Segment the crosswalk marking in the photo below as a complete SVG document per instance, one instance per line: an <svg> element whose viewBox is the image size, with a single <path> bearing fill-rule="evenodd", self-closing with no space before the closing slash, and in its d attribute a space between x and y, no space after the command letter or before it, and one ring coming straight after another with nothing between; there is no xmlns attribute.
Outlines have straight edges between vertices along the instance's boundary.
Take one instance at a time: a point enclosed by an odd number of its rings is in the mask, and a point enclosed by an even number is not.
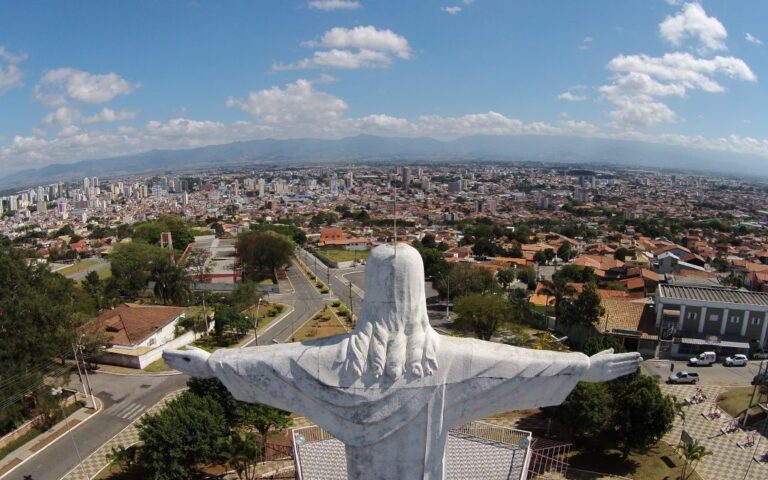
<svg viewBox="0 0 768 480"><path fill-rule="evenodd" d="M131 402L124 405L120 404L111 407L110 412L112 415L128 420L133 418L142 412L146 407L140 404Z"/></svg>

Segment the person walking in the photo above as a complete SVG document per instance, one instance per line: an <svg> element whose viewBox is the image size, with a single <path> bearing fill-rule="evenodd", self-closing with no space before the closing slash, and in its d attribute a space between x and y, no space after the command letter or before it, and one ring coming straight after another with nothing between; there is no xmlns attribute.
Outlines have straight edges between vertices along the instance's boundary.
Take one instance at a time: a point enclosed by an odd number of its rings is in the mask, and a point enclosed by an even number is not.
<svg viewBox="0 0 768 480"><path fill-rule="evenodd" d="M670 372L671 374L674 370L675 366L673 362L670 362Z"/></svg>

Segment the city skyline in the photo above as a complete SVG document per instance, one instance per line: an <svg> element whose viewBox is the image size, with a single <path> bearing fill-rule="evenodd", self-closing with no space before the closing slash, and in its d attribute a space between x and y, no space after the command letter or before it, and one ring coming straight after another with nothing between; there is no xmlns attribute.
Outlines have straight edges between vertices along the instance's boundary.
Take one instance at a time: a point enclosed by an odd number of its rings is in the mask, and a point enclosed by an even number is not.
<svg viewBox="0 0 768 480"><path fill-rule="evenodd" d="M744 2L738 10L723 2L593 2L588 7L566 3L474 1L386 2L320 0L307 2L141 2L129 4L26 4L15 1L0 21L0 108L7 114L0 118L0 169L4 174L47 165L142 152L157 148L175 149L261 138L338 138L362 133L387 136L423 136L446 139L478 134L574 135L584 137L628 139L768 157L765 123L758 112L767 94L760 81L764 61L763 26L768 9L758 2Z"/></svg>

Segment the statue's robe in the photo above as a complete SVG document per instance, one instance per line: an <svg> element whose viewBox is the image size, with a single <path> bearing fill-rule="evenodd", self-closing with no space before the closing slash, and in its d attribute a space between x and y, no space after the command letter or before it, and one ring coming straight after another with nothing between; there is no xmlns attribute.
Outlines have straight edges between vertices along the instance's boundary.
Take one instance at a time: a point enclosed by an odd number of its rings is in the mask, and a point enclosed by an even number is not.
<svg viewBox="0 0 768 480"><path fill-rule="evenodd" d="M502 412L561 404L589 367L589 358L582 353L564 353L526 349L471 339L441 337L437 356L439 368L432 376L418 377L408 374L394 381L385 375L378 379L368 372L360 378L343 372L342 366L347 347L347 335L308 342L216 351L210 356L209 364L214 373L238 400L262 403L300 414L312 420L345 444L349 479L419 479L440 480L444 478L444 453L449 429L473 420Z"/></svg>

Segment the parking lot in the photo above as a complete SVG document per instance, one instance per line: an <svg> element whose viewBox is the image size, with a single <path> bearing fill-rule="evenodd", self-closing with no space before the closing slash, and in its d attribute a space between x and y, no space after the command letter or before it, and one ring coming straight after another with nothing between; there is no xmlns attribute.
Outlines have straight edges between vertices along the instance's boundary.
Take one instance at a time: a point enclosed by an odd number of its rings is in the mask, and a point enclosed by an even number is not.
<svg viewBox="0 0 768 480"><path fill-rule="evenodd" d="M661 381L665 381L670 374L670 363L674 363L674 372L683 371L695 372L700 375L700 385L718 385L722 386L729 385L749 385L754 377L758 372L760 368L760 361L750 361L747 366L735 367L724 367L721 362L710 366L703 366L699 367L687 365L687 361L651 360L642 363L642 368L649 374Z"/></svg>

